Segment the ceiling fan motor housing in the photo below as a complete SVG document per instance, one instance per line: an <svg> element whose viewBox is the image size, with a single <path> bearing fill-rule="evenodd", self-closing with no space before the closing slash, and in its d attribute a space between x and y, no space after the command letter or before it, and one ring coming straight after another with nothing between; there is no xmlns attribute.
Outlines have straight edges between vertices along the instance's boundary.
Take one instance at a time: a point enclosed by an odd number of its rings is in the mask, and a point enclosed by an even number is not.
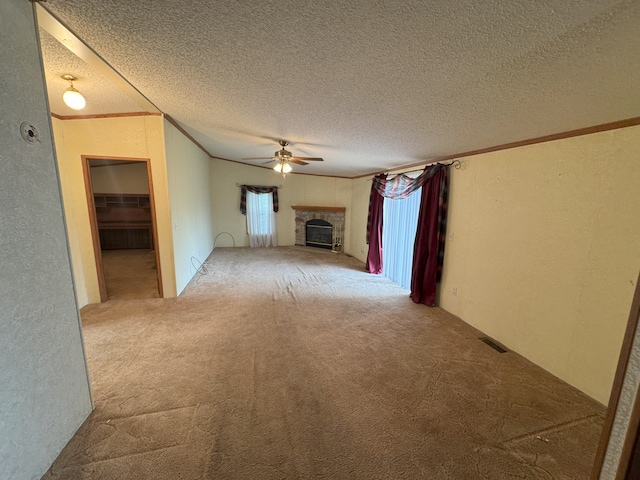
<svg viewBox="0 0 640 480"><path fill-rule="evenodd" d="M292 157L292 156L291 152L283 148L283 149L280 150L275 152L275 158L279 159L284 157L288 158Z"/></svg>

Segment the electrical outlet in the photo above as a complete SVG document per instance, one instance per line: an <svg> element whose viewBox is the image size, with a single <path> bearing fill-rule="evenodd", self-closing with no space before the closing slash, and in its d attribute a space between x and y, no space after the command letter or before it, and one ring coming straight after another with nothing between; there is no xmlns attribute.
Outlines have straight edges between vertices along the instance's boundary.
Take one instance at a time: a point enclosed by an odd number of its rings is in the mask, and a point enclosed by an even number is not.
<svg viewBox="0 0 640 480"><path fill-rule="evenodd" d="M451 291L451 293L453 296L457 296L458 291L457 287L453 287Z"/></svg>

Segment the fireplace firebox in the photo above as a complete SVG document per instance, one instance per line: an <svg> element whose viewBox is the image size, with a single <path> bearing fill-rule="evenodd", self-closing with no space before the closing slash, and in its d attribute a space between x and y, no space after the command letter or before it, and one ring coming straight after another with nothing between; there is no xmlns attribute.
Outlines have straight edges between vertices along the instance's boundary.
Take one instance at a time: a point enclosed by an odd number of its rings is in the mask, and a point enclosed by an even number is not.
<svg viewBox="0 0 640 480"><path fill-rule="evenodd" d="M306 222L306 246L329 249L333 249L333 226L327 221L320 219L313 219Z"/></svg>
<svg viewBox="0 0 640 480"><path fill-rule="evenodd" d="M311 246L330 249L337 254L343 252L344 227L345 223L345 207L323 206L301 206L295 205L290 208L295 210L296 215L295 220L295 245L300 246ZM332 228L316 229L315 233L319 233L323 236L321 240L314 238L309 238L312 242L321 243L324 245L311 244L307 242L307 222L315 223L311 220L321 220L318 226L330 227ZM328 235L330 230L333 238ZM333 244L333 248L329 245Z"/></svg>

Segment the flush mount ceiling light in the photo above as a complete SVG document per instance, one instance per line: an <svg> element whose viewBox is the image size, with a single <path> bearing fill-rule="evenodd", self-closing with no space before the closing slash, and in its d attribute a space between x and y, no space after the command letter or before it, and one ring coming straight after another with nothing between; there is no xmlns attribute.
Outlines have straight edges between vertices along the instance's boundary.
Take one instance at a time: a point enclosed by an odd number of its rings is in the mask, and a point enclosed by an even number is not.
<svg viewBox="0 0 640 480"><path fill-rule="evenodd" d="M80 92L73 87L73 81L77 81L77 77L69 74L66 74L61 76L62 79L69 81L70 85L65 91L63 95L63 100L67 106L75 110L80 110L86 107L86 101Z"/></svg>

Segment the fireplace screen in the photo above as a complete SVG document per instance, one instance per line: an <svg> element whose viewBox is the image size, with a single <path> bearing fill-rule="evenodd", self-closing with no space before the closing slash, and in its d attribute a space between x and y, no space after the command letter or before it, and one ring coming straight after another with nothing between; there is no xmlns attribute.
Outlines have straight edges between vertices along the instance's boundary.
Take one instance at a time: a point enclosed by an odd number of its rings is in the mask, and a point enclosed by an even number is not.
<svg viewBox="0 0 640 480"><path fill-rule="evenodd" d="M308 246L320 248L332 249L333 235L333 226L329 223L320 219L314 219L306 222L306 245Z"/></svg>

